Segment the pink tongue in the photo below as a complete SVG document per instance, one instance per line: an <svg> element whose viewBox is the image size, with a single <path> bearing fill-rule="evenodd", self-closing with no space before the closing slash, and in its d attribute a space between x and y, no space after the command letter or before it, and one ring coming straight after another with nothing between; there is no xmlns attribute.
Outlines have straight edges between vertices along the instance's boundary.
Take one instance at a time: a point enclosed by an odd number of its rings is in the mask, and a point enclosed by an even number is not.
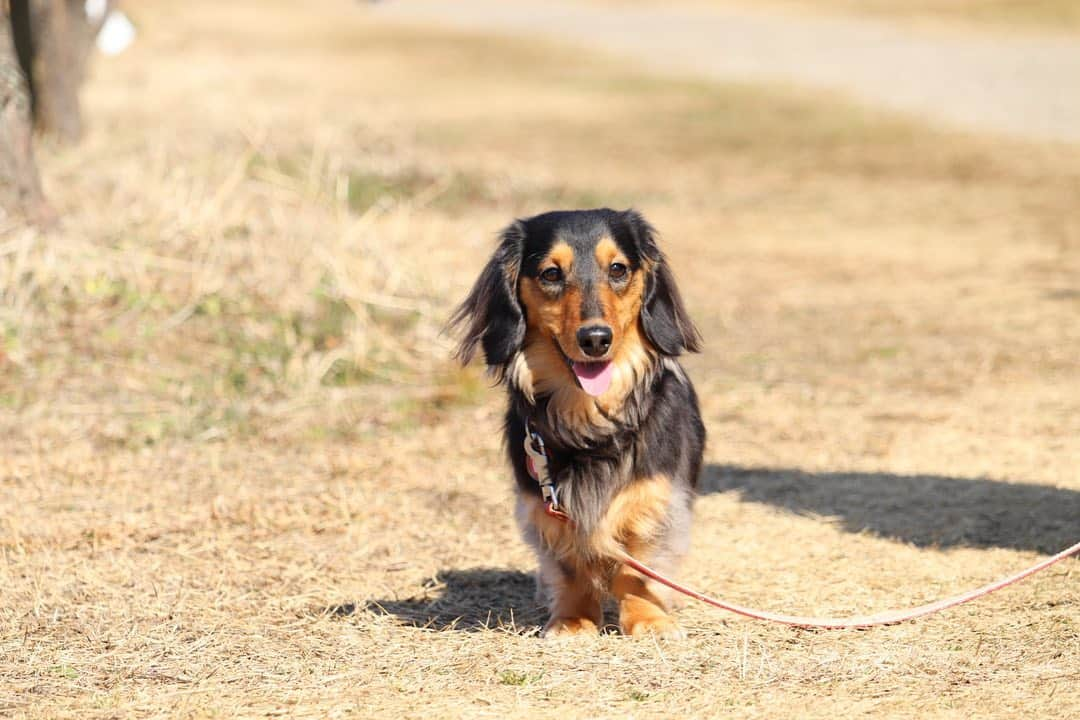
<svg viewBox="0 0 1080 720"><path fill-rule="evenodd" d="M610 361L598 362L589 362L589 363L574 361L571 366L583 390L593 396L599 396L605 392L611 383L613 375L613 366Z"/></svg>

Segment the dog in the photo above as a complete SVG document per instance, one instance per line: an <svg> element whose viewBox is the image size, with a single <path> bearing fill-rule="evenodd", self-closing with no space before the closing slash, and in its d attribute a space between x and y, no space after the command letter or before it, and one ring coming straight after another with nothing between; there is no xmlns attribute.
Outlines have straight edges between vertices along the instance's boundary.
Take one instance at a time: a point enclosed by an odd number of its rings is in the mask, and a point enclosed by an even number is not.
<svg viewBox="0 0 1080 720"><path fill-rule="evenodd" d="M516 516L523 535L538 555L538 593L548 601L550 617L542 633L546 637L598 633L603 626L603 601L611 595L618 604L619 629L626 635L680 638L684 633L674 617L672 592L621 564L622 550L664 572L673 572L688 550L693 502L706 439L695 390L677 359L683 352L700 350L701 337L687 312L667 261L657 245L657 233L640 213L606 209L555 211L514 222L502 232L496 250L449 324L463 330L457 355L464 365L481 349L489 371L506 387L509 399L503 430L516 482Z"/></svg>

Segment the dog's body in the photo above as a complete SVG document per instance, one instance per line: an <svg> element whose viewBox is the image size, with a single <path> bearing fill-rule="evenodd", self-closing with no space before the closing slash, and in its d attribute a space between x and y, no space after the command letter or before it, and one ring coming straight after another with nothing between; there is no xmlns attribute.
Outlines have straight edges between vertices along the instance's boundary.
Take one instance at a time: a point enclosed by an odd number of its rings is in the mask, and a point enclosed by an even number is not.
<svg viewBox="0 0 1080 720"><path fill-rule="evenodd" d="M706 438L694 389L675 358L685 350L696 351L700 343L651 228L637 212L603 210L549 213L514 223L502 233L501 244L452 321L468 326L459 353L466 363L480 345L490 370L508 386L509 402L505 426L506 441L517 484L519 525L539 556L538 580L552 610L545 635L595 633L602 624L602 598L609 593L619 602L619 623L624 633L677 637L682 632L670 614L671 598L666 590L625 567L617 559L622 549L663 571L673 570L688 548L692 503ZM529 430L539 434L547 448L549 470L569 522L549 513L526 457L524 443Z"/></svg>

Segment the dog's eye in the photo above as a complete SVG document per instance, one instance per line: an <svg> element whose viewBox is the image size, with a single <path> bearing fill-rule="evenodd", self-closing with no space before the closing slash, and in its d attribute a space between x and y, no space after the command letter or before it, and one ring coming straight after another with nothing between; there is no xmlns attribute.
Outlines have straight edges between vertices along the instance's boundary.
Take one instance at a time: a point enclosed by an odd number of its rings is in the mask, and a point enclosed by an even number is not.
<svg viewBox="0 0 1080 720"><path fill-rule="evenodd" d="M540 278L546 282L553 283L560 282L563 278L563 274L560 268L556 267L549 267L540 273Z"/></svg>
<svg viewBox="0 0 1080 720"><path fill-rule="evenodd" d="M612 263L609 268L609 276L615 280L619 280L625 277L628 273L628 269L626 265L622 263Z"/></svg>

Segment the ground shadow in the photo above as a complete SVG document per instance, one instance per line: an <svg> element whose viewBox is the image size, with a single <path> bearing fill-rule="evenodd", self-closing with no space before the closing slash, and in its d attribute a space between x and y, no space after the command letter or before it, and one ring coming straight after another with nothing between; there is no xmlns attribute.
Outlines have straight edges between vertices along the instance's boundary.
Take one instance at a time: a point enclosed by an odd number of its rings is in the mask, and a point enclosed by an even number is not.
<svg viewBox="0 0 1080 720"><path fill-rule="evenodd" d="M497 628L520 634L536 633L545 619L545 611L536 600L534 575L522 572L488 567L442 571L422 589L422 594L411 598L373 600L359 606L367 612L393 615L405 624L421 628L470 632ZM330 607L327 611L336 616L350 615L358 611L355 603Z"/></svg>
<svg viewBox="0 0 1080 720"><path fill-rule="evenodd" d="M929 475L912 476L880 473L812 473L794 469L709 465L702 474L700 494L736 492L742 501L770 504L796 513L836 517L847 532L866 532L924 547L996 547L1054 553L1080 540L1080 492L1036 485ZM333 605L319 612L342 618L362 612L391 615L406 625L427 629L468 632L495 629L526 635L538 633L547 613L536 600L534 576L524 572L491 567L444 570L412 596Z"/></svg>
<svg viewBox="0 0 1080 720"><path fill-rule="evenodd" d="M910 476L881 473L812 473L794 469L709 465L702 474L700 493L736 492L743 501L771 504L801 514L815 514L839 518L845 531L867 532L925 547L999 547L1053 554L1080 540L1080 491L1036 485L929 475Z"/></svg>

